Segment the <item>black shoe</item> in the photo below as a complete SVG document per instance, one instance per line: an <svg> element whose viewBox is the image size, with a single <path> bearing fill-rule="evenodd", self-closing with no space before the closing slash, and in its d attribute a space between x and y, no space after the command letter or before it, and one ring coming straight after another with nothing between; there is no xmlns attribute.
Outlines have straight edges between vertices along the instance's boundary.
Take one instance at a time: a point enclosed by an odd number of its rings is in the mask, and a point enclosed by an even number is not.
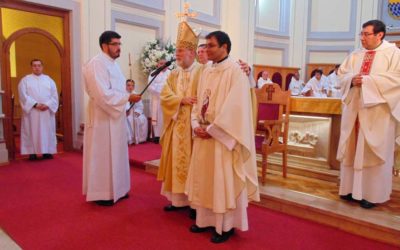
<svg viewBox="0 0 400 250"><path fill-rule="evenodd" d="M36 154L30 154L29 156L29 160L32 161L37 160L38 159Z"/></svg>
<svg viewBox="0 0 400 250"><path fill-rule="evenodd" d="M222 243L228 240L234 233L234 228L233 228L227 232L222 232L222 235L219 234L215 232L211 238L211 242L218 244L218 243Z"/></svg>
<svg viewBox="0 0 400 250"><path fill-rule="evenodd" d="M153 141L155 144L159 144L160 137L155 137L154 136Z"/></svg>
<svg viewBox="0 0 400 250"><path fill-rule="evenodd" d="M188 208L188 206L181 207L177 207L170 204L171 205L168 205L164 207L164 211L165 211L167 212L180 210Z"/></svg>
<svg viewBox="0 0 400 250"><path fill-rule="evenodd" d="M189 217L190 219L195 220L196 218L196 210L191 208L190 207L189 213Z"/></svg>
<svg viewBox="0 0 400 250"><path fill-rule="evenodd" d="M340 198L344 200L351 201L358 201L356 200L352 197L352 193L350 193L346 195L340 195Z"/></svg>
<svg viewBox="0 0 400 250"><path fill-rule="evenodd" d="M97 205L104 206L112 206L114 205L114 201L112 200L96 200L98 201L94 201Z"/></svg>
<svg viewBox="0 0 400 250"><path fill-rule="evenodd" d="M129 198L129 193L125 193L127 194L125 195L124 196L120 198L120 200Z"/></svg>
<svg viewBox="0 0 400 250"><path fill-rule="evenodd" d="M362 199L360 203L360 205L361 207L366 209L370 209L376 206L377 205L366 200Z"/></svg>
<svg viewBox="0 0 400 250"><path fill-rule="evenodd" d="M205 232L209 230L213 229L213 227L199 227L195 224L193 224L189 229L190 232L195 233L200 233Z"/></svg>
<svg viewBox="0 0 400 250"><path fill-rule="evenodd" d="M43 159L53 159L53 155L51 154L43 154Z"/></svg>

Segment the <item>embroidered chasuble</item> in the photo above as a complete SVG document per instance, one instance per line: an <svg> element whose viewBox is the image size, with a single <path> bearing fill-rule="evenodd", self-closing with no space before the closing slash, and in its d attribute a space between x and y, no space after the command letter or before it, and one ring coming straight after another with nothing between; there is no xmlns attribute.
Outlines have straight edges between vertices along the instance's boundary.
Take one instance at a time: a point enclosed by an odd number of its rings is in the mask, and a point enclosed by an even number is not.
<svg viewBox="0 0 400 250"><path fill-rule="evenodd" d="M395 142L400 143L398 129L400 118L400 50L393 44L383 41L379 47L373 50L360 49L355 51L346 58L339 69L338 73L342 96L343 107L341 125L341 132L338 149L337 158L341 163L341 175L340 194L345 195L352 193L354 199L364 199L374 203L381 203L389 200L392 187L392 172L394 161ZM352 87L351 82L353 77L358 74L362 75L362 87Z"/></svg>
<svg viewBox="0 0 400 250"><path fill-rule="evenodd" d="M257 169L255 156L254 129L251 94L248 80L239 67L231 58L205 69L200 80L197 92L197 102L192 111L192 127L204 126L213 138L205 139L194 137L192 157L190 164L188 178L185 192L188 196L191 206L208 209L214 213L223 214L234 210L239 207L246 207L248 200L259 200ZM217 233L221 228L217 226ZM247 217L243 219L247 222Z"/></svg>
<svg viewBox="0 0 400 250"><path fill-rule="evenodd" d="M181 105L181 101L183 97L196 97L197 85L199 78L204 66L200 65L195 62L187 69L179 68L171 72L160 95L161 105L164 123L160 143L162 147L162 153L160 161L160 165L157 177L158 180L163 181L163 191L175 193L184 193L184 189L190 160L192 145L192 131L190 118L192 107L188 105Z"/></svg>

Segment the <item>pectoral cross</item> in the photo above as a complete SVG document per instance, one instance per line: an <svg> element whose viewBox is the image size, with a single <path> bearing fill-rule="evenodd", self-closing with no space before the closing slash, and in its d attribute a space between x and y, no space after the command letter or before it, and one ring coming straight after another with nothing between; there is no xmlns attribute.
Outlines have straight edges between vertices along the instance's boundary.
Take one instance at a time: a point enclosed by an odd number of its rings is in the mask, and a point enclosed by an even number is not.
<svg viewBox="0 0 400 250"><path fill-rule="evenodd" d="M266 92L268 93L268 99L269 101L272 100L272 94L275 92L274 87L272 84L268 84Z"/></svg>
<svg viewBox="0 0 400 250"><path fill-rule="evenodd" d="M197 13L195 12L191 12L190 8L190 4L187 2L185 2L184 5L184 12L180 13L177 13L176 16L180 19L181 23L183 21L187 21L188 16L189 17L193 17L192 18L197 16Z"/></svg>

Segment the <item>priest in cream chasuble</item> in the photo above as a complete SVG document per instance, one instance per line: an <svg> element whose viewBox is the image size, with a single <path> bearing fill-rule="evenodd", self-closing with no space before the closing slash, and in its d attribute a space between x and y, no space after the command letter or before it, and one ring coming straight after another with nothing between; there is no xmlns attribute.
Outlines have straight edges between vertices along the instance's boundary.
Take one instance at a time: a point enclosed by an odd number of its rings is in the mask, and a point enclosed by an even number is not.
<svg viewBox="0 0 400 250"><path fill-rule="evenodd" d="M249 200L259 200L257 172L251 97L248 79L241 69L239 65L228 56L230 49L230 40L226 33L218 31L210 33L207 37L207 51L209 59L213 60L213 66L205 68L201 76L197 92L197 102L192 111L192 125L195 134L191 161L187 180L186 191L191 205L197 212L196 224L191 227L191 232L199 232L208 226L215 227L216 233L211 239L213 243L219 243L228 239L233 233L233 228L248 230L247 214L246 210ZM220 36L224 37L219 40Z"/></svg>
<svg viewBox="0 0 400 250"><path fill-rule="evenodd" d="M360 205L365 208L371 208L377 203L382 203L390 199L392 188L392 172L394 161L395 142L400 143L396 129L400 120L400 51L395 45L383 40L385 33L385 26L381 21L373 20L364 24L360 37L364 48L355 51L346 58L339 69L338 73L341 86L343 106L341 125L341 130L337 158L341 162L340 187L339 193L343 199L351 200L352 199L361 200Z"/></svg>

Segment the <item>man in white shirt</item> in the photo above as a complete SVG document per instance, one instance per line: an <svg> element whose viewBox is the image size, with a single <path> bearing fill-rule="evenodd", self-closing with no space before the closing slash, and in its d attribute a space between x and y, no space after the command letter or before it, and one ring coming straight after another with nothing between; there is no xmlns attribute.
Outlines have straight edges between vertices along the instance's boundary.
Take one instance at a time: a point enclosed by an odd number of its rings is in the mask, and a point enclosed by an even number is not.
<svg viewBox="0 0 400 250"><path fill-rule="evenodd" d="M19 99L22 110L21 131L21 155L29 154L29 160L37 160L37 154L42 154L44 159L52 159L54 154L57 152L56 143L56 133L55 114L58 108L58 94L55 83L49 76L43 74L43 62L39 59L33 59L31 62L32 74L26 76L22 78L18 86Z"/></svg>
<svg viewBox="0 0 400 250"><path fill-rule="evenodd" d="M269 72L267 71L262 71L262 75L261 76L258 80L257 85L258 88L262 88L263 85L267 84L271 84L273 83L269 77Z"/></svg>
<svg viewBox="0 0 400 250"><path fill-rule="evenodd" d="M327 89L328 87L326 82L323 77L322 70L318 69L317 69L314 76L310 79L300 93L304 95L304 96L308 96L322 98L326 98L327 96Z"/></svg>
<svg viewBox="0 0 400 250"><path fill-rule="evenodd" d="M208 60L206 44L200 44L197 49L197 59L199 63L204 65L207 64L213 64L211 63L213 62Z"/></svg>
<svg viewBox="0 0 400 250"><path fill-rule="evenodd" d="M338 70L340 66L339 64L337 65L335 65L335 69L334 70L328 77L328 86L329 84L328 96L335 98L339 98L341 97L340 90L340 86L337 75Z"/></svg>
<svg viewBox="0 0 400 250"><path fill-rule="evenodd" d="M304 81L300 79L300 75L298 71L297 71L291 79L289 86L289 90L291 90L291 95L293 96L297 96L301 94L301 92L305 85Z"/></svg>
<svg viewBox="0 0 400 250"><path fill-rule="evenodd" d="M128 154L128 145L126 139L127 132L126 121L126 104L129 102L137 102L141 100L141 96L127 93L125 86L125 78L118 64L115 60L120 56L121 36L117 33L113 31L104 31L98 40L102 51L88 62L83 69L83 73L85 80L85 90L89 97L86 117L83 150L83 192L88 202L93 201L98 205L107 206L111 206L120 199L128 197L128 193L130 189L130 174Z"/></svg>

